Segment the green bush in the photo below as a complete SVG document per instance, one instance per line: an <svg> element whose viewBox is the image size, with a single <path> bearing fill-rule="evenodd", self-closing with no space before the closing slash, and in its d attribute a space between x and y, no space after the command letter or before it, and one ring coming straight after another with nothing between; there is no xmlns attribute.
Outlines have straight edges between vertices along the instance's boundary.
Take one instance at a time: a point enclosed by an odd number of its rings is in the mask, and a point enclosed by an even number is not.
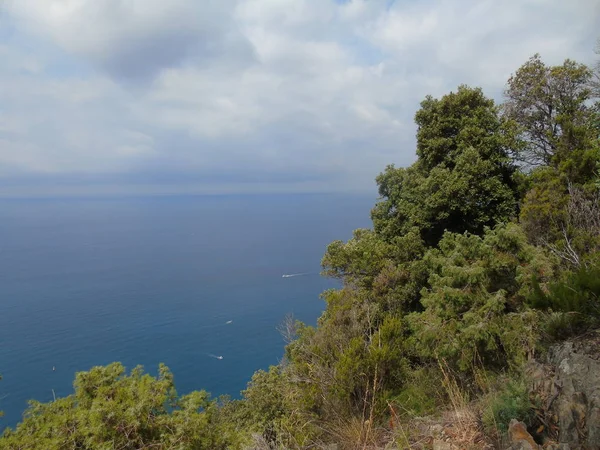
<svg viewBox="0 0 600 450"><path fill-rule="evenodd" d="M523 422L527 425L531 425L534 415L534 406L530 399L526 383L522 380L512 380L505 384L505 388L501 391L490 394L484 409L482 418L484 426L488 432L494 432L505 433L511 420L516 419Z"/></svg>
<svg viewBox="0 0 600 450"><path fill-rule="evenodd" d="M498 368L517 367L535 353L538 332L532 312L524 304L524 300L529 291L531 277L546 278L551 272L551 264L540 250L529 244L521 228L514 223L487 230L483 237L469 234L446 233L440 242L439 248L430 250L423 258L430 268L429 289L423 289L421 301L425 309L422 313L411 314L408 319L413 334L410 339L410 345L421 358L433 360L440 357L463 372L471 372L477 364Z"/></svg>
<svg viewBox="0 0 600 450"><path fill-rule="evenodd" d="M562 280L551 284L544 290L535 279L533 284L534 288L528 300L532 307L545 311L549 313L545 322L545 331L550 340L559 340L584 333L591 328L600 325L600 267L592 266L567 273Z"/></svg>
<svg viewBox="0 0 600 450"><path fill-rule="evenodd" d="M141 367L137 367L128 374L120 363L113 363L104 367L94 367L90 371L76 373L75 394L47 403L31 402L22 422L13 430L7 428L0 442L0 449L99 449L118 448L123 450L149 448L160 450L171 448L186 448L218 450L240 448L240 435L229 423L221 422L217 405L205 391L197 391L181 397L176 394L171 373L166 366L161 364L157 378L144 373Z"/></svg>
<svg viewBox="0 0 600 450"><path fill-rule="evenodd" d="M409 375L404 388L398 394L391 398L390 402L394 407L396 414L401 417L411 418L416 417L421 417L434 414L438 411L443 402L442 381L438 371L427 367L414 370Z"/></svg>

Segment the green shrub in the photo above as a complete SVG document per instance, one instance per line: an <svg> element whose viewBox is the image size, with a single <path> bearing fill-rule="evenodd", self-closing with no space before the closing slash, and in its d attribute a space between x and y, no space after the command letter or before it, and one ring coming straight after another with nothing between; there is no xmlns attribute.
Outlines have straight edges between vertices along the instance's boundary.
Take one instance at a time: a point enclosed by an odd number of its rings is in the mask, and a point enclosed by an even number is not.
<svg viewBox="0 0 600 450"><path fill-rule="evenodd" d="M395 396L390 401L399 416L409 418L427 416L435 413L443 403L442 398L443 397L441 376L435 371L429 368L421 368L412 372L409 377L404 388Z"/></svg>
<svg viewBox="0 0 600 450"><path fill-rule="evenodd" d="M139 365L128 374L120 363L113 363L104 367L94 367L90 371L77 373L74 385L75 394L47 403L31 402L22 422L13 430L7 429L0 440L0 449L96 449L117 448L127 450L150 448L161 450L171 448L186 448L218 450L241 448L241 438L237 431L228 423L220 421L218 406L205 391L196 391L181 397L177 396L171 372L166 366L160 365L157 378L145 373Z"/></svg>
<svg viewBox="0 0 600 450"><path fill-rule="evenodd" d="M508 425L512 419L520 420L529 426L532 422L534 416L533 411L533 405L529 397L527 386L523 380L512 380L505 384L505 388L499 392L491 393L483 412L483 423L488 432L498 431L500 433L505 433L508 429Z"/></svg>
<svg viewBox="0 0 600 450"><path fill-rule="evenodd" d="M516 224L498 225L494 230L488 229L483 237L469 234L446 233L437 248L429 251L423 258L430 268L429 289L423 289L421 301L425 309L422 313L414 313L407 317L413 333L409 342L420 357L430 359L443 358L453 367L457 367L463 372L471 372L476 364L482 364L486 367L504 369L508 367L518 367L535 353L538 332L531 310L524 305L524 300L529 293L531 277L546 278L551 274L551 265L541 250L529 244L522 229Z"/></svg>
<svg viewBox="0 0 600 450"><path fill-rule="evenodd" d="M536 279L534 283L534 288L528 300L531 305L535 308L549 312L544 328L549 340L559 340L583 333L600 324L600 267L593 266L568 273L563 280L550 284L546 289L542 289Z"/></svg>

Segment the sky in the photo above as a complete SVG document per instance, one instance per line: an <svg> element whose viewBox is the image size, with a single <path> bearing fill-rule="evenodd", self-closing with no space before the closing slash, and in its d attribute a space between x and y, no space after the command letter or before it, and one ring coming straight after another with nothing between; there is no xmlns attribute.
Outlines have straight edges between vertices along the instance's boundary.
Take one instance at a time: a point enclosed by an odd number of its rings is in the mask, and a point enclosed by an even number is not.
<svg viewBox="0 0 600 450"><path fill-rule="evenodd" d="M507 78L532 55L539 52L547 64L559 64L567 57L590 65L598 58L593 52L600 34L600 0L206 0L0 0L0 197L224 193L375 192L374 177L388 165L407 166L415 160L415 113L426 94L439 97L463 84L482 87L487 95L500 102Z"/></svg>

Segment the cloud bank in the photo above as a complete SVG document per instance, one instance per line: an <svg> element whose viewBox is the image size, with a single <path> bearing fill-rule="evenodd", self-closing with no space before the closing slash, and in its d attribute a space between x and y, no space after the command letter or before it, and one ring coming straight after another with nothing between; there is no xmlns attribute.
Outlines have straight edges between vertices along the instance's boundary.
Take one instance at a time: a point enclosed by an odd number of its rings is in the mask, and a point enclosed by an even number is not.
<svg viewBox="0 0 600 450"><path fill-rule="evenodd" d="M587 63L595 61L593 51L600 27L600 3L595 0L506 0L344 1L304 0L4 0L0 15L0 195L44 195L169 193L374 191L373 179L387 164L408 165L414 160L414 114L425 95L440 96L464 83L481 87L499 101L507 78L530 56L538 51L547 63L558 63L568 57Z"/></svg>

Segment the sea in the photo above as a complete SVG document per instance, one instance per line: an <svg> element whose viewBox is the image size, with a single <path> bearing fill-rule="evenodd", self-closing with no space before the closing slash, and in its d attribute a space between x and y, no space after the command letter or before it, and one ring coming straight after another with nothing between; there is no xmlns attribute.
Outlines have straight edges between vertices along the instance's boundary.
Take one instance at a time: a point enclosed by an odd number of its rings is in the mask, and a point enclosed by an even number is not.
<svg viewBox="0 0 600 450"><path fill-rule="evenodd" d="M313 326L325 307L319 293L338 286L338 281L320 276L320 261L329 242L349 239L354 229L370 226L369 212L375 200L373 196L311 195L239 195L85 199L81 198L0 200L0 412L0 430L17 425L30 399L44 402L73 393L74 373L120 360L129 370L140 364L151 374L156 374L159 363L165 363L173 373L178 394L204 389L216 396L225 394L237 399L255 371L280 362L285 344L277 328L288 314Z"/></svg>

